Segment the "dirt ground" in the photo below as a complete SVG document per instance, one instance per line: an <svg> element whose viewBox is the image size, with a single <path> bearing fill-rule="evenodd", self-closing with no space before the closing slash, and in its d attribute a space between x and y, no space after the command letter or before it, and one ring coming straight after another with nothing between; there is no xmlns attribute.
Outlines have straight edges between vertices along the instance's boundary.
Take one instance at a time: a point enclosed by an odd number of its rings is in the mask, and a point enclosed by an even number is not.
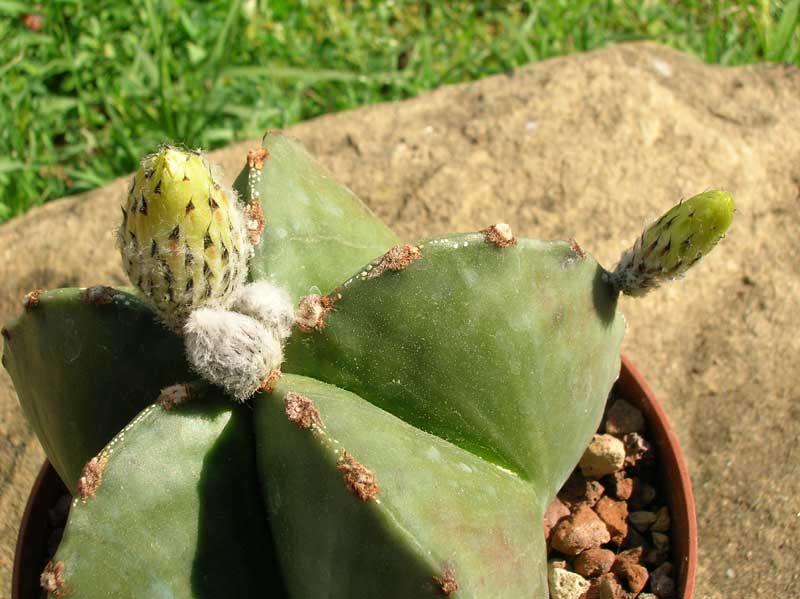
<svg viewBox="0 0 800 599"><path fill-rule="evenodd" d="M681 282L642 299L622 301L630 329L623 348L648 379L670 415L688 459L697 500L701 552L697 599L744 599L798 596L800 573L800 334L800 70L777 66L729 68L706 65L689 56L651 44L632 44L548 61L475 83L442 88L411 101L374 106L305 122L289 130L407 240L452 231L472 231L498 221L508 221L518 234L546 239L574 237L609 268L646 223L679 199L710 188L725 188L735 196L738 210L730 234L707 260ZM25 292L35 288L97 284L125 284L111 234L126 181L119 180L101 189L48 204L0 227L0 323L18 312ZM44 455L23 418L7 374L0 370L0 598L8 593L17 527L33 479ZM232 180L252 142L232 146L212 154Z"/></svg>

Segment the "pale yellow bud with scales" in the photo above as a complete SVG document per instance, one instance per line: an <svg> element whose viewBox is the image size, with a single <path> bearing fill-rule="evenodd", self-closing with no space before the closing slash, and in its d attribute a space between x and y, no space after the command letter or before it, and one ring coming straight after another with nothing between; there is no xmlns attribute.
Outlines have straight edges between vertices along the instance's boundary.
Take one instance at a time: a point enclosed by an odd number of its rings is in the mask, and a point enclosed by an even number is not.
<svg viewBox="0 0 800 599"><path fill-rule="evenodd" d="M245 281L247 274L247 263L251 250L245 227L243 212L233 191L221 188L203 154L164 146L156 153L145 158L134 176L122 212L123 218L118 234L124 268L130 279L149 301L163 322L172 329L179 332L191 311L199 307L228 307Z"/></svg>

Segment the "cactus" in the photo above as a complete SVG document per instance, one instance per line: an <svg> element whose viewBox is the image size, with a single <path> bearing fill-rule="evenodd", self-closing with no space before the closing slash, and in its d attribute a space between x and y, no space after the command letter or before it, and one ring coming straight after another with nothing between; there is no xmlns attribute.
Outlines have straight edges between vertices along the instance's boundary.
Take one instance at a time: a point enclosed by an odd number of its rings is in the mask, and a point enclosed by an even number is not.
<svg viewBox="0 0 800 599"><path fill-rule="evenodd" d="M75 498L63 542L41 579L51 597L228 596L313 597L546 597L546 553L541 523L545 509L582 454L598 424L609 391L619 372L619 351L626 324L616 305L620 293L638 295L682 273L713 247L732 221L733 202L724 192L707 192L681 203L645 231L613 272L604 269L575 243L518 239L507 224L405 245L291 139L272 132L249 157L232 193L221 189L201 156L166 147L147 159L135 177L119 233L123 263L139 293L102 288L46 292L29 299L25 313L5 330L4 359L28 417ZM214 201L186 212L201 188ZM197 265L202 257L210 277Z"/></svg>

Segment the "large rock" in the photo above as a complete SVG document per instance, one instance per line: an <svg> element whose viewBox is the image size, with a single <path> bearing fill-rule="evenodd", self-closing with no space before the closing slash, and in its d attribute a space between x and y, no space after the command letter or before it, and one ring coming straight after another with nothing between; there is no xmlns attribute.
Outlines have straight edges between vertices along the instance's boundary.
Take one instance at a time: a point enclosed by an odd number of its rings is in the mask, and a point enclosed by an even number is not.
<svg viewBox="0 0 800 599"><path fill-rule="evenodd" d="M624 347L652 384L672 418L689 460L697 497L701 539L698 598L755 597L779 590L790 597L800 581L800 476L800 334L800 71L768 65L734 68L710 67L689 56L650 44L634 44L551 60L476 83L443 88L407 102L369 107L296 125L290 130L407 239L508 221L523 235L544 238L575 238L609 268L643 225L678 199L715 186L734 193L739 208L730 235L708 260L682 282L638 301L622 300L631 327ZM104 188L47 205L0 227L0 322L18 312L23 293L38 287L124 282L111 234L126 181L120 179ZM26 496L44 455L21 416L7 374L0 372L0 596L9 582L14 539ZM232 179L253 141L213 153Z"/></svg>

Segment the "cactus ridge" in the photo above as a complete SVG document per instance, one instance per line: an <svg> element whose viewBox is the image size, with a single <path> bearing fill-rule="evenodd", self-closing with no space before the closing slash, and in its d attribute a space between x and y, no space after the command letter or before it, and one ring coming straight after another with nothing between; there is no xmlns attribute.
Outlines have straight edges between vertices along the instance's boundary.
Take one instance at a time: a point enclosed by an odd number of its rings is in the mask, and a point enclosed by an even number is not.
<svg viewBox="0 0 800 599"><path fill-rule="evenodd" d="M22 409L41 442L49 460L72 493L78 494L77 484L84 466L121 429L167 385L192 378L186 362L181 339L168 331L157 321L154 312L130 289L116 289L99 286L85 289L62 289L40 293L36 308L25 312L5 328L3 360L17 391Z"/></svg>
<svg viewBox="0 0 800 599"><path fill-rule="evenodd" d="M177 598L214 597L286 597L259 492L252 424L249 411L230 402L207 385L197 385L192 402L169 411L156 404L147 407L108 444L94 461L105 461L103 477L88 499L74 499L61 545L53 561L59 565L60 588L68 588L71 596L89 599L168 596Z"/></svg>
<svg viewBox="0 0 800 599"><path fill-rule="evenodd" d="M538 559L545 560L541 502L532 484L442 439L425 433L353 394L307 377L284 375L271 395L258 395L254 401L257 448L262 488L279 557L291 597L308 597L397 599L452 596L467 598L545 597L547 593L545 570L529 567ZM320 420L307 428L291 415L299 396Z"/></svg>
<svg viewBox="0 0 800 599"><path fill-rule="evenodd" d="M268 280L287 290L294 303L304 296L333 288L354 270L399 243L397 236L379 219L346 187L340 184L295 140L279 132L268 132L263 139L261 152L253 149L247 164L233 184L243 203L260 205L266 224L261 240L250 263L250 275L253 280Z"/></svg>

